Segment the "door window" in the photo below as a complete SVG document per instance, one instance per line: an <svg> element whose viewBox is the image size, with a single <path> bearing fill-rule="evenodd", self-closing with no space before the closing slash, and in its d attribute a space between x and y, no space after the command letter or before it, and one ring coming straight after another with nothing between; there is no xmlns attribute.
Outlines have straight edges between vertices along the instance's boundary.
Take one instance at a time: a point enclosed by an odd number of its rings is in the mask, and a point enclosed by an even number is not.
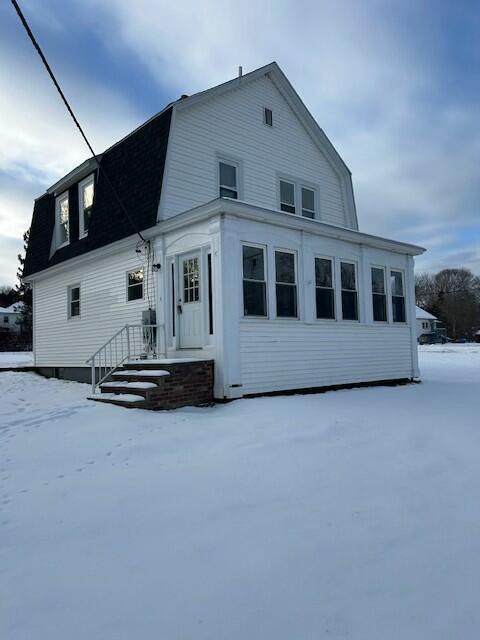
<svg viewBox="0 0 480 640"><path fill-rule="evenodd" d="M183 302L186 303L198 302L200 298L199 293L199 261L198 257L185 259L183 262Z"/></svg>

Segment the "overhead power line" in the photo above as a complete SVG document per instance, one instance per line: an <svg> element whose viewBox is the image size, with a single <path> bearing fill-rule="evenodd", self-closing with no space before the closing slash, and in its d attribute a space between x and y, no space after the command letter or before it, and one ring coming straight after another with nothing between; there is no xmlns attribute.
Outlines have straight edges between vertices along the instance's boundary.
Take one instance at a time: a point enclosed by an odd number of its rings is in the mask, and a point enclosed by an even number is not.
<svg viewBox="0 0 480 640"><path fill-rule="evenodd" d="M99 159L73 111L54 74L42 50L30 28L24 15L20 8L17 0L11 0L13 6L34 47L41 59L49 75L64 103L69 113L97 164L98 169L102 171L103 175L113 194L117 202L136 234L145 242L145 239L130 216L122 200L105 170L101 165Z"/></svg>

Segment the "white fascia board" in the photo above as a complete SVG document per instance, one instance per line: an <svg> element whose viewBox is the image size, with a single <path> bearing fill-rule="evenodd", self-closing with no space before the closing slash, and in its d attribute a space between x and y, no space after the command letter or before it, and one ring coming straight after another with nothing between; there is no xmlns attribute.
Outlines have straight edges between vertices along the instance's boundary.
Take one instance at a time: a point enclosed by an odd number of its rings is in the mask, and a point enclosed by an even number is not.
<svg viewBox="0 0 480 640"><path fill-rule="evenodd" d="M94 157L90 158L74 169L48 189L47 190L47 194L53 194L56 196L64 192L72 185L96 170L98 166L97 162ZM102 154L96 156L100 162Z"/></svg>

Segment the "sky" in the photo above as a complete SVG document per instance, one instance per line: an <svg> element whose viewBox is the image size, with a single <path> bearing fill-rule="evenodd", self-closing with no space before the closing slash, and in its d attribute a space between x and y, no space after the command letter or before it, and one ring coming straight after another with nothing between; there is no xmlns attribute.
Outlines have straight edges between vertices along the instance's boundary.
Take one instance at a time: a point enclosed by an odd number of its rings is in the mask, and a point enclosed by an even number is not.
<svg viewBox="0 0 480 640"><path fill-rule="evenodd" d="M100 152L184 93L191 94L235 77L241 64L246 73L275 59L352 171L360 230L425 246L428 253L416 260L419 271L465 266L480 275L480 3L472 0L433 1L327 0L286 1L172 0L18 0L30 24L96 151ZM23 232L29 227L34 199L89 155L8 0L0 3L0 284L14 284Z"/></svg>

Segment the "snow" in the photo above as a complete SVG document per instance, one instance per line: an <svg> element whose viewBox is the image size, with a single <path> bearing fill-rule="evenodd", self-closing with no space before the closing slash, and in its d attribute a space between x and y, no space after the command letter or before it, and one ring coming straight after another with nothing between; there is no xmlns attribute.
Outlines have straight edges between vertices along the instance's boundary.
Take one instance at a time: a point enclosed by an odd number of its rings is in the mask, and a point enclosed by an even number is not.
<svg viewBox="0 0 480 640"><path fill-rule="evenodd" d="M156 383L137 381L139 382L115 381L110 381L101 384L100 387L112 388L117 387L133 389L149 389L158 387Z"/></svg>
<svg viewBox="0 0 480 640"><path fill-rule="evenodd" d="M33 364L33 352L0 352L0 369L5 368L32 366Z"/></svg>
<svg viewBox="0 0 480 640"><path fill-rule="evenodd" d="M121 370L117 371L112 374L114 376L126 376L124 375L133 376L144 377L148 376L157 377L167 376L171 373L165 370L159 370L147 369L145 370Z"/></svg>
<svg viewBox="0 0 480 640"><path fill-rule="evenodd" d="M478 576L480 572L480 430L479 425L480 345L435 345L420 348L423 384L332 392L323 394L242 400L207 408L187 408L169 412L151 412L88 402L89 385L43 379L31 373L7 372L0 374L1 413L0 418L0 637L10 640L130 640L134 638L316 640L320 638L351 638L357 640L477 640L480 627Z"/></svg>
<svg viewBox="0 0 480 640"><path fill-rule="evenodd" d="M207 361L210 359L206 358L161 358L159 359L143 359L131 360L127 362L127 365L138 364L145 362L151 364L172 364L187 363Z"/></svg>
<svg viewBox="0 0 480 640"><path fill-rule="evenodd" d="M104 400L102 401L112 400L129 403L136 402L144 402L145 398L142 395L124 393L126 394L104 393L93 395L89 395L87 399Z"/></svg>

